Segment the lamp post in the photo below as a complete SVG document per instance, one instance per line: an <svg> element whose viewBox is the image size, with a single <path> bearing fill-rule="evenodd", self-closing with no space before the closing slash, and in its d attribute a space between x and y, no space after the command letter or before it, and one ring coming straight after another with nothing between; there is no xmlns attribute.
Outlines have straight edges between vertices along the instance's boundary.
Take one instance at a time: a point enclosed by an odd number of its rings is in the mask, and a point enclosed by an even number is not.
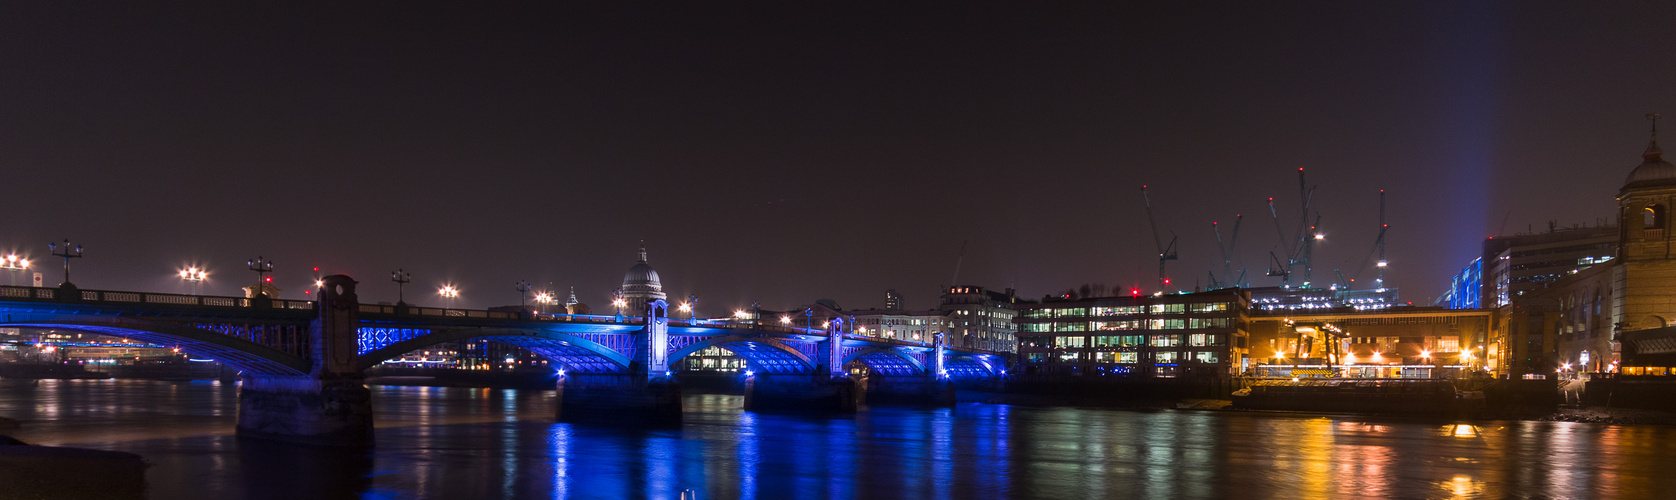
<svg viewBox="0 0 1676 500"><path fill-rule="evenodd" d="M528 293L531 289L531 287L527 280L520 280L514 284L515 288L520 294L520 307L521 309L527 306Z"/></svg>
<svg viewBox="0 0 1676 500"><path fill-rule="evenodd" d="M686 311L689 313L689 321L695 320L696 315L696 309L698 301L698 298L696 294L689 294Z"/></svg>
<svg viewBox="0 0 1676 500"><path fill-rule="evenodd" d="M545 314L547 311L547 306L553 303L557 299L549 292L543 291L538 293L537 293L534 300L541 305L541 313Z"/></svg>
<svg viewBox="0 0 1676 500"><path fill-rule="evenodd" d="M272 280L266 276L273 270L273 263L260 255L254 259L247 260L247 266L249 270L257 272L259 277L256 287L256 292L252 298L267 296L266 284Z"/></svg>
<svg viewBox="0 0 1676 500"><path fill-rule="evenodd" d="M391 273L391 280L398 284L398 306L405 306L404 295L404 285L411 282L411 274L401 269L399 269Z"/></svg>
<svg viewBox="0 0 1676 500"><path fill-rule="evenodd" d="M622 310L627 305L624 297L624 293L622 289L617 289L613 291L613 298L612 303L616 308L616 317L618 321L621 321L623 313Z"/></svg>
<svg viewBox="0 0 1676 500"><path fill-rule="evenodd" d="M812 330L812 320L813 312L812 307L807 307L803 312L806 318L806 331Z"/></svg>
<svg viewBox="0 0 1676 500"><path fill-rule="evenodd" d="M10 281L12 286L15 286L16 276L25 270L29 268L30 263L27 259L23 259L14 254L0 257L0 269L5 269L13 272L7 274L11 276Z"/></svg>
<svg viewBox="0 0 1676 500"><path fill-rule="evenodd" d="M63 240L62 249L60 249L58 244L49 243L49 248L54 256L62 257L64 260L64 280L61 286L74 286L70 281L70 259L83 257L83 248L80 244L71 249L70 242L67 238Z"/></svg>
<svg viewBox="0 0 1676 500"><path fill-rule="evenodd" d="M758 301L753 300L751 303L752 311L752 326L756 328L759 324L760 312L760 305Z"/></svg>
<svg viewBox="0 0 1676 500"><path fill-rule="evenodd" d="M689 325L693 323L693 311L692 304L690 301L682 303L679 307L679 311L689 314Z"/></svg>
<svg viewBox="0 0 1676 500"><path fill-rule="evenodd" d="M199 287L202 282L207 279L207 271L199 269L194 266L183 270L179 271L179 276L184 280L192 284L192 294L196 296L199 292Z"/></svg>
<svg viewBox="0 0 1676 500"><path fill-rule="evenodd" d="M453 300L459 296L459 290L450 284L445 284L439 289L438 294L447 299L447 308L452 309Z"/></svg>

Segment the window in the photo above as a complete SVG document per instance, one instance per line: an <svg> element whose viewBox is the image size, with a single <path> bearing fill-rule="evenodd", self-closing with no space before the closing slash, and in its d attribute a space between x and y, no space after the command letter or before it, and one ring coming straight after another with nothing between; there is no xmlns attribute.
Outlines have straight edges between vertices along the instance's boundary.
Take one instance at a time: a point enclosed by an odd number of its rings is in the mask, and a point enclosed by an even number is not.
<svg viewBox="0 0 1676 500"><path fill-rule="evenodd" d="M1052 323L1032 323L1030 324L1022 324L1022 332L1048 332L1052 331Z"/></svg>
<svg viewBox="0 0 1676 500"><path fill-rule="evenodd" d="M1117 306L1115 307L1095 307L1091 308L1091 314L1095 316L1105 316L1128 315L1138 314L1142 312L1141 306Z"/></svg>
<svg viewBox="0 0 1676 500"><path fill-rule="evenodd" d="M1087 323L1075 322L1077 323L1059 323L1058 326L1057 331L1071 332L1082 331L1087 331Z"/></svg>
<svg viewBox="0 0 1676 500"><path fill-rule="evenodd" d="M1112 352L1095 352L1093 355L1093 361L1103 363L1112 363L1116 361L1116 353Z"/></svg>
<svg viewBox="0 0 1676 500"><path fill-rule="evenodd" d="M1057 337L1056 342L1056 346L1062 348L1081 348L1086 347L1086 337Z"/></svg>
<svg viewBox="0 0 1676 500"><path fill-rule="evenodd" d="M1138 362L1138 353L1134 352L1118 352L1118 363L1128 363L1132 364Z"/></svg>
<svg viewBox="0 0 1676 500"><path fill-rule="evenodd" d="M1148 321L1148 328L1153 330L1172 329L1183 329L1187 326L1185 320L1181 319L1152 319Z"/></svg>
<svg viewBox="0 0 1676 500"><path fill-rule="evenodd" d="M1643 208L1643 229L1660 229L1664 228L1665 208L1659 204L1651 204Z"/></svg>
<svg viewBox="0 0 1676 500"><path fill-rule="evenodd" d="M1156 362L1163 363L1177 362L1179 353L1171 351L1166 351L1164 352L1158 352L1154 353L1154 358Z"/></svg>
<svg viewBox="0 0 1676 500"><path fill-rule="evenodd" d="M1231 318L1193 318L1188 320L1188 328L1195 329L1229 328L1231 324Z"/></svg>
<svg viewBox="0 0 1676 500"><path fill-rule="evenodd" d="M1039 352L1031 352L1026 354L1026 361L1028 362L1037 363L1044 362L1046 358L1045 353Z"/></svg>
<svg viewBox="0 0 1676 500"><path fill-rule="evenodd" d="M1189 337L1189 346L1205 346L1209 345L1209 334L1191 334Z"/></svg>
<svg viewBox="0 0 1676 500"><path fill-rule="evenodd" d="M1209 303L1191 304L1189 308L1190 312L1220 312L1229 310L1230 304L1225 302L1221 303Z"/></svg>
<svg viewBox="0 0 1676 500"><path fill-rule="evenodd" d="M1202 352L1204 351L1195 353L1195 360L1204 363L1218 363L1218 358L1215 352Z"/></svg>
<svg viewBox="0 0 1676 500"><path fill-rule="evenodd" d="M1079 359L1079 352L1071 351L1073 352L1062 352L1057 355L1057 361L1062 362L1077 362Z"/></svg>
<svg viewBox="0 0 1676 500"><path fill-rule="evenodd" d="M1151 335L1151 345L1155 347L1175 347L1180 345L1180 335L1170 334L1172 335Z"/></svg>
<svg viewBox="0 0 1676 500"><path fill-rule="evenodd" d="M1087 308L1069 308L1067 309L1054 309L1054 317L1081 317L1087 315Z"/></svg>
<svg viewBox="0 0 1676 500"><path fill-rule="evenodd" d="M1094 347L1133 347L1138 346L1144 343L1144 336L1095 336L1094 341Z"/></svg>
<svg viewBox="0 0 1676 500"><path fill-rule="evenodd" d="M1185 312L1185 304L1155 304L1150 306L1150 312L1157 314L1177 314Z"/></svg>
<svg viewBox="0 0 1676 500"><path fill-rule="evenodd" d="M1459 344L1458 340L1437 340L1437 351L1442 352L1455 352L1459 351Z"/></svg>
<svg viewBox="0 0 1676 500"><path fill-rule="evenodd" d="M1123 320L1122 321L1090 322L1091 330L1132 330L1141 328L1141 320Z"/></svg>

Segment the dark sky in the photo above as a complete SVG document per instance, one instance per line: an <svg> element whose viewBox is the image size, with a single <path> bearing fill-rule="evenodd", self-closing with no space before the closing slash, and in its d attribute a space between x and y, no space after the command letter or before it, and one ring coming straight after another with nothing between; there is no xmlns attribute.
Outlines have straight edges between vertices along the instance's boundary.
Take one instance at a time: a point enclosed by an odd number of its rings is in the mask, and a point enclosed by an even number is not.
<svg viewBox="0 0 1676 500"><path fill-rule="evenodd" d="M960 283L1016 289L1031 298L1089 281L1152 289L1157 266L1139 188L1149 184L1161 225L1181 236L1175 283L1189 287L1221 264L1209 224L1246 214L1237 260L1260 286L1269 251L1280 243L1264 201L1273 195L1290 232L1298 206L1296 168L1307 168L1327 238L1317 252L1316 281L1338 268L1356 276L1377 232L1377 190L1388 189L1390 282L1417 304L1437 295L1489 234L1609 218L1613 195L1646 147L1646 112L1676 112L1676 3L1283 2L1182 10L1104 5L953 4L880 7L841 2L701 3L583 2L489 11L473 6L422 7L405 2L305 9L286 2L211 2L160 7L80 2L10 2L0 7L0 245L28 254L60 280L44 244L67 237L88 247L73 280L83 288L181 291L176 269L197 262L213 273L205 293L232 294L255 278L243 262L259 253L277 262L276 279L288 296L301 296L316 267L362 280L362 301L395 300L388 273L399 266L415 274L410 296L436 303L435 288L446 280L462 288L462 307L516 303L515 280L575 287L583 302L604 306L643 238L671 296L698 293L706 314L760 302L773 309L830 297L851 308L880 306L885 288L898 288L915 308L932 306L968 240Z"/></svg>

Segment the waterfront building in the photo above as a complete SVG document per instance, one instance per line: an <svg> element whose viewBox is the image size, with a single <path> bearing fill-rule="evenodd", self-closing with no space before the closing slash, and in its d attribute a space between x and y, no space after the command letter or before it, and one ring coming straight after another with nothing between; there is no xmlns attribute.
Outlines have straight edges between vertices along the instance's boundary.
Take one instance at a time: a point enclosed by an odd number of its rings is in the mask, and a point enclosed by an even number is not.
<svg viewBox="0 0 1676 500"><path fill-rule="evenodd" d="M1511 306L1501 308L1504 335L1501 341L1510 350L1506 354L1507 372L1511 377L1545 376L1558 372L1613 372L1619 361L1619 349L1614 346L1611 304L1615 301L1612 281L1614 266L1603 265L1581 269L1539 290L1535 290L1518 297Z"/></svg>
<svg viewBox="0 0 1676 500"><path fill-rule="evenodd" d="M1477 258L1453 278L1450 288L1440 297L1435 305L1458 309L1509 307L1518 297L1540 289L1579 270L1610 261L1615 257L1619 231L1615 225L1599 225L1591 227L1574 226L1570 228L1551 226L1546 233L1488 237L1482 242L1482 256Z"/></svg>
<svg viewBox="0 0 1676 500"><path fill-rule="evenodd" d="M949 317L948 345L998 351L1015 351L1017 347L1015 318L1019 301L1014 290L1010 288L1001 293L974 286L955 286L948 289L941 297L941 303L937 310Z"/></svg>
<svg viewBox="0 0 1676 500"><path fill-rule="evenodd" d="M953 322L950 315L936 309L912 311L885 308L849 311L847 314L854 318L854 333L873 337L918 342L932 342L934 333L951 331Z"/></svg>
<svg viewBox="0 0 1676 500"><path fill-rule="evenodd" d="M1103 297L1071 300L1048 297L1043 302L1020 304L1016 321L1020 370L1025 375L1144 378L1225 377L1241 373L1248 353L1247 319L1250 306L1249 293L1241 289L1223 289L1206 292L1151 296Z"/></svg>
<svg viewBox="0 0 1676 500"><path fill-rule="evenodd" d="M1495 311L1486 309L1458 310L1435 307L1398 307L1389 309L1359 310L1349 308L1307 311L1257 311L1250 315L1248 327L1252 357L1251 374L1259 376L1280 376L1299 367L1317 367L1311 374L1383 378L1427 378L1476 369L1496 370L1497 346L1485 344L1497 327ZM1327 373L1327 365L1334 366L1337 373Z"/></svg>
<svg viewBox="0 0 1676 500"><path fill-rule="evenodd" d="M1346 308L1358 310L1375 310L1398 306L1398 288L1380 288L1357 290L1342 288L1335 285L1329 288L1303 287L1266 287L1248 288L1251 298L1252 309L1260 311L1307 311Z"/></svg>

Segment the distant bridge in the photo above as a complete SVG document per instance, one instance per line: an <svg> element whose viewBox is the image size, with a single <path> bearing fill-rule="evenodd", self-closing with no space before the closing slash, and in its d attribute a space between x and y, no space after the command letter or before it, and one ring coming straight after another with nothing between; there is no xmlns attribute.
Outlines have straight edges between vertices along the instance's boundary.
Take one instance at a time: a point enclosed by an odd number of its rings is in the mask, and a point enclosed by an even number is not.
<svg viewBox="0 0 1676 500"><path fill-rule="evenodd" d="M358 315L355 368L363 370L406 353L449 341L477 339L519 346L546 357L562 371L579 374L625 374L657 365L671 371L686 356L713 346L725 349L744 359L750 371L780 375L815 373L834 352L826 347L834 332L777 325L754 325L698 319L665 318L668 330L660 350L667 358L654 362L649 353L637 352L635 338L646 333L647 317L549 314L355 303ZM319 315L317 301L190 295L162 293L0 286L0 326L73 330L127 338L215 360L252 376L305 376L315 367L310 328ZM864 365L874 373L891 376L936 375L959 381L997 376L1004 371L1004 353L839 333L838 367ZM648 366L635 365L639 355Z"/></svg>

